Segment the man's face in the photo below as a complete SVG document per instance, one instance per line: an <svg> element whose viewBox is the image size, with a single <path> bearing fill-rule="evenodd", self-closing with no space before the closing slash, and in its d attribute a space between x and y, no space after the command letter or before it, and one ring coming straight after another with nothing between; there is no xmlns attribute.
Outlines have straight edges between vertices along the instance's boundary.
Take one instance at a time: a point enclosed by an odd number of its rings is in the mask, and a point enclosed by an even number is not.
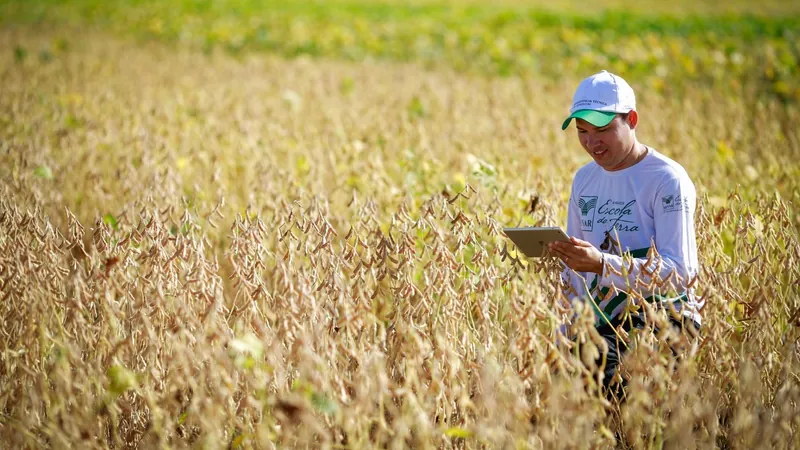
<svg viewBox="0 0 800 450"><path fill-rule="evenodd" d="M635 128L636 117L631 117L636 114L633 110L626 118L618 115L607 125L603 127L597 127L581 119L576 119L576 125L579 139L582 146L602 168L611 171L619 170L629 166L633 146L635 141L633 129Z"/></svg>

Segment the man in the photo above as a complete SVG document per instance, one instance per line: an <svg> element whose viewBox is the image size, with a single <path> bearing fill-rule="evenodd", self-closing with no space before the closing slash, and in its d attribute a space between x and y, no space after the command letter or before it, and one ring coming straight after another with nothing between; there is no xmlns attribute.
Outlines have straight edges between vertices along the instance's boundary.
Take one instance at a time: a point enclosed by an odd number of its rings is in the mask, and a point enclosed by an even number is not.
<svg viewBox="0 0 800 450"><path fill-rule="evenodd" d="M627 343L620 340L618 329L644 328L648 319L645 307L629 309L631 303L640 305L645 301L667 313L672 324L679 327L689 325L699 330L701 322L699 311L702 307L691 290L698 270L694 217L696 202L695 186L681 165L638 141L636 131L639 120L633 89L619 76L603 71L582 80L575 93L569 116L561 127L565 130L574 119L580 144L594 160L579 169L573 179L568 214L567 232L572 242L557 242L550 245L549 250L566 265L562 278L573 306L578 301L593 309L597 331L609 345L606 360L603 382L607 394L619 396L621 385L612 391L609 387Z"/></svg>

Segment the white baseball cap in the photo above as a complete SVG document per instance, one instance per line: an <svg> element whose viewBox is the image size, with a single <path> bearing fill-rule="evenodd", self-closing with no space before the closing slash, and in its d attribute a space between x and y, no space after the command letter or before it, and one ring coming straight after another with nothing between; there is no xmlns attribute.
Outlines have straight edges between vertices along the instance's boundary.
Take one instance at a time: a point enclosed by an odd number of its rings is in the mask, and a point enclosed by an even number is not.
<svg viewBox="0 0 800 450"><path fill-rule="evenodd" d="M566 129L573 118L580 118L597 127L608 125L618 113L626 113L636 109L634 91L624 79L605 70L604 70L584 79L579 85L574 95L569 117L563 122L562 130Z"/></svg>

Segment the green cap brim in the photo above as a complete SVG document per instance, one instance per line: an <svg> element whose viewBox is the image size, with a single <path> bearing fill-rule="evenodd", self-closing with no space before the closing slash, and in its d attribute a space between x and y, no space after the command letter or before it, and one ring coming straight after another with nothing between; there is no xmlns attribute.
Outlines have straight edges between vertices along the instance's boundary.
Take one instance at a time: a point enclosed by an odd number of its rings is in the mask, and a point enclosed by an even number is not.
<svg viewBox="0 0 800 450"><path fill-rule="evenodd" d="M614 112L610 112L591 110L578 110L569 116L563 123L562 130L565 130L569 125L573 118L585 120L596 127L602 127L608 125L617 114Z"/></svg>

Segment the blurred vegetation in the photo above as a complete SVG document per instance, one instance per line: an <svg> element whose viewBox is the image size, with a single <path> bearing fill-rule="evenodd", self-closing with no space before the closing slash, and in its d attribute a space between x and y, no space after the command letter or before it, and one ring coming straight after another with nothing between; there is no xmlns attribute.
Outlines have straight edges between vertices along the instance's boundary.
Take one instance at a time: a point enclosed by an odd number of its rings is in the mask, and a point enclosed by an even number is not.
<svg viewBox="0 0 800 450"><path fill-rule="evenodd" d="M790 4L729 2L716 13L709 2L671 2L669 7L652 2L640 2L631 10L621 10L622 3L606 2L606 6L582 13L575 2L566 2L559 11L541 2L508 1L492 5L472 1L444 2L439 1L385 2L348 0L295 2L282 0L264 3L257 0L179 0L169 1L30 0L7 2L0 6L0 24L24 24L94 26L148 39L155 38L209 51L220 48L235 54L250 50L264 50L290 57L304 55L352 60L381 59L418 62L427 65L446 65L461 71L498 75L537 75L552 79L566 72L584 74L604 68L641 81L660 94L681 93L686 85L704 85L754 99L766 94L787 102L800 100L798 76L800 10ZM670 6L683 13L667 12Z"/></svg>

